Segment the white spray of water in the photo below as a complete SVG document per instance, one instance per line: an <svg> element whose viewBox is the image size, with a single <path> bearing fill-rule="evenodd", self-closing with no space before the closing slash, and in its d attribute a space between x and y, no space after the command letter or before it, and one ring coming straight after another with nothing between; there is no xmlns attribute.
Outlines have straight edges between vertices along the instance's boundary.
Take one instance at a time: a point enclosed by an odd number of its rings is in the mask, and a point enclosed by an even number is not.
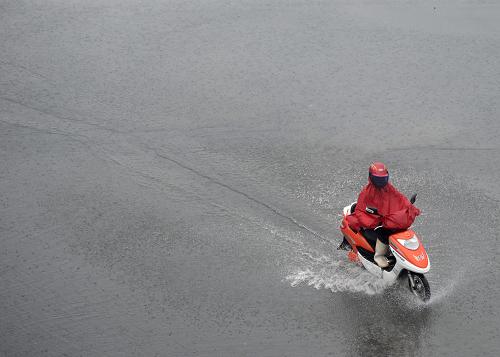
<svg viewBox="0 0 500 357"><path fill-rule="evenodd" d="M455 273L453 277L447 279L447 284L444 284L433 290L431 285L431 298L428 303L429 304L433 305L441 303L444 299L452 294L456 288L459 282L462 280L466 269L462 268Z"/></svg>
<svg viewBox="0 0 500 357"><path fill-rule="evenodd" d="M294 287L303 284L319 289L328 289L334 292L355 292L368 294L370 295L382 293L389 284L381 279L375 277L359 266L347 260L347 258L335 257L330 257L323 255L316 255L309 251L302 251L301 268L295 270L284 278Z"/></svg>
<svg viewBox="0 0 500 357"><path fill-rule="evenodd" d="M391 284L384 281L374 276L358 265L348 261L346 257L336 255L330 256L323 255L316 252L303 250L300 253L301 258L299 264L301 267L296 269L286 276L285 280L289 282L292 287L303 285L314 287L316 289L328 289L334 292L347 292L364 293L369 295L380 294ZM464 274L464 269L458 271L451 277L447 279L445 283L442 282L433 284L431 280L431 299L424 305L409 292L397 294L393 297L403 300L401 302L419 309L439 304L453 293ZM407 286L403 282L402 287Z"/></svg>

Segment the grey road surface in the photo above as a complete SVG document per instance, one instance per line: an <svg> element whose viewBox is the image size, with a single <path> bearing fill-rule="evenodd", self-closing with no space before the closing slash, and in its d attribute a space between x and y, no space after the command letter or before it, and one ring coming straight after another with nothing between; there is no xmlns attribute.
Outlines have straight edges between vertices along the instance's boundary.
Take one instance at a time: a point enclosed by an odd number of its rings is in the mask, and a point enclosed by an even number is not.
<svg viewBox="0 0 500 357"><path fill-rule="evenodd" d="M500 352L499 221L500 207L500 3L486 0L442 1L295 1L59 0L37 1L0 0L0 356L498 356ZM335 249L341 238L338 227L341 208L354 200L367 179L367 167L373 159L387 162L393 182L407 196L417 191L422 214L414 225L429 253L432 267L428 275L433 295L426 307L416 301L403 286L386 287Z"/></svg>

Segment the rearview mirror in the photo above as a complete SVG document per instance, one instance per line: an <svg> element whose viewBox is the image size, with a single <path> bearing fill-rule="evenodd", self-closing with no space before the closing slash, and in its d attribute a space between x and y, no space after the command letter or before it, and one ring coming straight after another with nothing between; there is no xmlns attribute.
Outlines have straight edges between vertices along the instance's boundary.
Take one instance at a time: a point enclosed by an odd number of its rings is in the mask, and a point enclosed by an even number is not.
<svg viewBox="0 0 500 357"><path fill-rule="evenodd" d="M414 204L416 200L417 195L416 193L412 195L410 199L411 204Z"/></svg>

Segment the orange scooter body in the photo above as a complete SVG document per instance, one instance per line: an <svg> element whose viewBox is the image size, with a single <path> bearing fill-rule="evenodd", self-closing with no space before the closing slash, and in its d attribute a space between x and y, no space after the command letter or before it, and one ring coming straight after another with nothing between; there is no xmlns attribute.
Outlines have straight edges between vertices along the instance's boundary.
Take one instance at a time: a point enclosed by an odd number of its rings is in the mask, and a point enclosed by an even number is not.
<svg viewBox="0 0 500 357"><path fill-rule="evenodd" d="M353 251L357 254L357 247L360 247L370 252L374 252L374 250L363 235L359 232L354 232L349 226L347 222L346 215L344 215L341 224L340 229L343 234L349 242L351 246Z"/></svg>
<svg viewBox="0 0 500 357"><path fill-rule="evenodd" d="M409 229L389 235L389 250L386 254L389 265L381 267L374 261L374 249L366 238L359 232L354 232L349 226L347 220L347 216L351 214L351 210L354 204L344 207L342 221L340 225L340 229L343 234L344 239L337 249L348 250L348 258L352 261L364 267L367 271L389 283L394 283L405 272L410 290L423 301L427 301L431 298L429 284L423 273L430 271L430 260L420 240L413 230ZM412 204L415 200L415 194L410 201Z"/></svg>
<svg viewBox="0 0 500 357"><path fill-rule="evenodd" d="M409 229L409 230L404 231L393 234L389 237L389 243L391 248L404 259L411 264L419 268L424 269L429 266L429 259L425 249L422 243L413 230ZM412 238L418 239L418 248L414 250L406 249L398 240L408 240Z"/></svg>
<svg viewBox="0 0 500 357"><path fill-rule="evenodd" d="M391 248L399 257L402 261L414 266L416 269L423 270L427 270L430 268L430 264L428 256L422 243L413 230L410 229L392 234L389 238L389 244ZM354 231L348 226L347 217L350 212L344 211L340 229L344 236L350 244L352 250L348 254L348 258L352 261L356 262L359 261L358 254L358 247L362 248L366 251L374 253L374 250L363 235L359 232ZM418 241L418 248L412 250L405 247L400 241L405 241L413 238Z"/></svg>

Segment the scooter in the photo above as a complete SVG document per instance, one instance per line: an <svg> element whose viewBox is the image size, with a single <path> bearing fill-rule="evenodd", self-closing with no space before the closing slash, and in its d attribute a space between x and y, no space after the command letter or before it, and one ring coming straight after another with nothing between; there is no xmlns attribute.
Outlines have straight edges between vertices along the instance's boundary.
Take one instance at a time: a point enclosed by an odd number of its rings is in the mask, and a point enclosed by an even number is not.
<svg viewBox="0 0 500 357"><path fill-rule="evenodd" d="M430 270L430 260L420 240L414 231L409 229L393 233L389 238L389 251L386 256L389 262L389 266L385 268L380 268L374 261L375 246L377 237L371 231L361 230L358 232L353 231L349 226L347 220L347 216L354 212L357 203L355 202L343 208L343 216L340 229L344 237L343 241L338 248L349 251L348 258L352 261L361 264L367 271L389 283L394 283L400 278L408 277L408 285L413 294L423 301L428 301L431 295L429 283L424 274ZM375 208L366 207L366 211L371 214L378 214ZM410 201L413 205L416 199L416 194L411 197Z"/></svg>

